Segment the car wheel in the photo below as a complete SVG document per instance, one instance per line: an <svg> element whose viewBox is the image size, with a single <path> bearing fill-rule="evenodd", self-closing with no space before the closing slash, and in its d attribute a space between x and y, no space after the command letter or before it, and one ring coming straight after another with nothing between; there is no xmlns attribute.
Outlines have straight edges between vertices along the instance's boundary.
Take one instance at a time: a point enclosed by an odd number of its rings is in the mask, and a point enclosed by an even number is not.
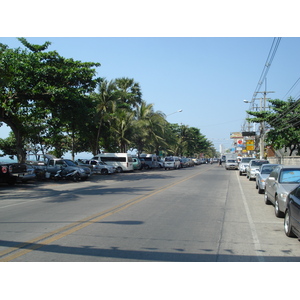
<svg viewBox="0 0 300 300"><path fill-rule="evenodd" d="M274 203L275 211L275 216L279 218L285 217L284 216L284 214L281 210L280 212L278 200L277 195L275 198L275 205Z"/></svg>
<svg viewBox="0 0 300 300"><path fill-rule="evenodd" d="M269 199L268 200L268 196L266 191L265 189L264 196L265 204L268 205L272 204L271 203Z"/></svg>
<svg viewBox="0 0 300 300"><path fill-rule="evenodd" d="M106 169L102 169L101 172L101 174L106 175L108 174L108 170Z"/></svg>
<svg viewBox="0 0 300 300"><path fill-rule="evenodd" d="M293 232L291 226L290 213L288 208L285 213L284 224L284 231L286 235L286 236L290 237L294 237L296 236Z"/></svg>
<svg viewBox="0 0 300 300"><path fill-rule="evenodd" d="M116 171L117 173L121 173L123 171L121 167L117 167Z"/></svg>
<svg viewBox="0 0 300 300"><path fill-rule="evenodd" d="M263 194L264 193L264 189L261 189L258 185L258 192L259 194Z"/></svg>
<svg viewBox="0 0 300 300"><path fill-rule="evenodd" d="M240 171L239 170L239 175L242 176L242 172Z"/></svg>
<svg viewBox="0 0 300 300"><path fill-rule="evenodd" d="M73 181L75 182L79 181L80 177L78 173L76 173L72 178Z"/></svg>

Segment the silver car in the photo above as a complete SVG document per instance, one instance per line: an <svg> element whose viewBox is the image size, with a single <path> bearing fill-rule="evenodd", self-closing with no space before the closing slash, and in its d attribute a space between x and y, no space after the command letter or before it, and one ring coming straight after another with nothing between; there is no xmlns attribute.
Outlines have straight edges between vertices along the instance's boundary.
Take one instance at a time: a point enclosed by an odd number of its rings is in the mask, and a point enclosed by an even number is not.
<svg viewBox="0 0 300 300"><path fill-rule="evenodd" d="M116 172L115 166L114 168L113 166L106 164L106 163L99 160L96 160L92 159L87 162L92 165L94 169L95 173L100 174L104 174L104 175L108 174L112 174Z"/></svg>
<svg viewBox="0 0 300 300"><path fill-rule="evenodd" d="M266 204L273 204L275 208L275 213L276 217L283 217L285 212L286 208L287 197L290 192L300 184L300 166L284 165L278 165L271 173L265 182L265 194L264 196Z"/></svg>
<svg viewBox="0 0 300 300"><path fill-rule="evenodd" d="M258 172L259 168L262 164L269 164L269 162L268 160L252 159L251 161L250 159L249 165L246 169L246 177L250 180L255 179L256 177L256 173Z"/></svg>
<svg viewBox="0 0 300 300"><path fill-rule="evenodd" d="M83 164L90 167L92 169L92 173L97 174L105 174L103 175L115 173L115 171L116 171L114 167L110 165L108 165L104 162L98 160L92 159L78 159L77 164Z"/></svg>
<svg viewBox="0 0 300 300"><path fill-rule="evenodd" d="M264 164L260 166L259 170L256 174L256 189L258 189L258 193L261 194L263 194L265 190L265 181L270 174L277 165L278 167L278 164Z"/></svg>

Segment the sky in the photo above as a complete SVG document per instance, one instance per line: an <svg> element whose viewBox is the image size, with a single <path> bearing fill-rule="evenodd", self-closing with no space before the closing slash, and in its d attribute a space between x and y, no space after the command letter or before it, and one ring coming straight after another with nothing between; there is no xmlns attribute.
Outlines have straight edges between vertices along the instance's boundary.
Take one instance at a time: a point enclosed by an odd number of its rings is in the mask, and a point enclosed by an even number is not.
<svg viewBox="0 0 300 300"><path fill-rule="evenodd" d="M300 62L300 37L285 34L289 33L276 28L267 35L262 26L255 29L246 27L240 32L229 22L223 32L219 25L217 29L195 31L190 20L183 10L182 15L188 24L187 28L175 22L173 13L166 15L171 22L150 31L148 26L140 26L136 23L133 31L128 20L114 27L108 21L104 31L90 31L81 36L82 31L66 30L66 26L52 32L48 29L41 32L30 29L27 34L20 27L9 34L0 38L0 42L12 48L23 47L15 36L25 36L30 43L42 44L46 41L52 42L48 50L55 50L62 56L82 61L98 62L102 65L97 68L97 76L104 77L109 80L122 77L132 78L140 84L144 101L154 104L154 110L161 111L167 115L167 120L171 123L177 123L199 128L201 133L219 149L221 143L226 149L231 146L230 132L240 132L246 117L246 111L250 107L242 100L251 100L267 60L275 36L283 36L269 70L262 88L274 92L267 97L282 99L299 78ZM237 22L243 18L245 22L251 20L251 15L236 14ZM5 138L10 130L3 125L0 129L0 137ZM152 19L152 24L161 24L163 17L159 14L157 19ZM296 96L300 89L297 85L289 96ZM140 27L145 28L143 37L136 29ZM181 8L178 6L174 10L178 15ZM177 24L171 31L168 25ZM153 8L145 7L150 13ZM189 10L190 15L194 16L193 10ZM72 22L77 29L79 24ZM262 21L262 25L269 24ZM90 20L89 15L85 21ZM106 29L112 27L111 31Z"/></svg>
<svg viewBox="0 0 300 300"><path fill-rule="evenodd" d="M267 76L267 90L276 92L268 95L273 98L283 98L300 76L300 62L299 15L299 1L292 0L280 1L254 0L250 1L230 0L201 1L197 0L154 0L150 1L132 0L121 0L103 1L85 0L84 2L64 0L41 1L31 0L1 2L0 41L12 48L22 46L15 37L28 37L29 42L36 43L53 42L48 50L56 50L63 56L83 61L99 62L102 66L97 69L98 76L113 79L121 77L130 77L140 84L144 100L154 104L154 109L164 111L169 122L182 124L199 128L204 135L213 142L217 150L221 143L227 146L231 146L230 132L240 131L249 107L243 100L251 100L266 62L274 37L282 37L281 41ZM232 279L228 274L228 268L215 270L211 265L198 265L192 267L201 268L200 274L205 274L205 283L210 291L215 288L215 283L217 279L221 296L228 285L225 278ZM197 284L193 282L194 277L187 277L189 281L183 295L194 286L198 288ZM261 266L255 265L253 271L246 274L263 274ZM175 271L171 279L180 280L178 287L182 285L182 278ZM9 131L0 126L0 137L5 138ZM296 86L293 90L291 96L299 95L300 86ZM123 285L120 291L127 291L129 285ZM266 296L270 296L270 289L266 289ZM167 288L167 299L172 289ZM247 281L244 275L240 285ZM244 270L237 269L236 275ZM174 289L177 297L179 289ZM240 265L235 268L244 268L244 265ZM89 291L91 286L89 281L89 288L83 291ZM180 109L184 111L172 114ZM216 280L210 280L210 274ZM118 284L125 282L123 278ZM254 283L261 284L261 280Z"/></svg>

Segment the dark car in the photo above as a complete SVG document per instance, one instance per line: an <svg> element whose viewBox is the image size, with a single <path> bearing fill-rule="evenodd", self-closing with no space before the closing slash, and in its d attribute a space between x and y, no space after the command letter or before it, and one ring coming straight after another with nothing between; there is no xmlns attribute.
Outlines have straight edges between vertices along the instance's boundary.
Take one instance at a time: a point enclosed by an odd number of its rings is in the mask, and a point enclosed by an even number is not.
<svg viewBox="0 0 300 300"><path fill-rule="evenodd" d="M284 228L285 234L289 237L293 237L298 236L296 237L300 238L300 185L298 185L295 189L290 192L287 197L287 206L285 212L284 224Z"/></svg>
<svg viewBox="0 0 300 300"><path fill-rule="evenodd" d="M7 183L10 185L12 185L19 181L25 182L28 180L34 179L35 177L35 171L30 165L18 163L7 163L3 162L5 163L0 163L0 183Z"/></svg>

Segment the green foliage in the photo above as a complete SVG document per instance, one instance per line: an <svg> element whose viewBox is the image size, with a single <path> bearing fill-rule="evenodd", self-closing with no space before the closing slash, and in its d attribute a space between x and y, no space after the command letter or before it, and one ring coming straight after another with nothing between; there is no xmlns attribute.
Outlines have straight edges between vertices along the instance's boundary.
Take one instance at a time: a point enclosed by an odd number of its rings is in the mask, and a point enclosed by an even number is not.
<svg viewBox="0 0 300 300"><path fill-rule="evenodd" d="M138 149L138 152L158 153L161 151L167 154L193 156L197 153L211 150L211 145L197 128L190 128L185 125L171 124L167 122L163 113L159 111L154 111L153 104L148 104L143 100L140 85L134 79L125 77L109 81L104 78L95 78L95 67L101 66L99 63L75 61L71 58L64 58L55 51L46 51L52 43L46 42L42 45L33 45L23 38L18 39L26 48L10 49L7 45L0 44L0 122L6 123L12 130L13 134L9 139L0 140L0 147L6 154L17 155L19 161L25 161L26 152L36 153L52 152L55 156L60 157L70 150L72 154L89 151L96 155L102 149L111 152L125 152L130 149Z"/></svg>
<svg viewBox="0 0 300 300"><path fill-rule="evenodd" d="M299 138L300 134L300 100L295 100L291 98L286 101L280 100L281 99L269 100L272 108L268 111L260 111L256 112L248 111L249 116L250 115L254 117L246 119L251 122L256 123L266 122L268 129L265 140L267 144L272 145L275 150L284 148L286 151L289 150L290 154L296 153L298 156L300 153L300 142Z"/></svg>
<svg viewBox="0 0 300 300"><path fill-rule="evenodd" d="M9 49L7 46L1 45L0 52L0 72L1 76L0 87L0 120L10 126L16 138L16 148L19 161L24 161L26 153L24 147L26 140L41 139L41 135L37 136L35 128L38 123L48 129L43 138L47 139L58 147L57 137L49 134L51 130L51 125L54 126L53 130L57 132L58 127L62 133L66 128L70 128L75 131L82 124L79 112L84 106L85 94L93 91L98 80L93 78L95 74L95 67L101 65L98 63L92 63L76 61L64 58L54 51L44 52L51 43L47 42L41 46L29 44L25 39L18 39L28 48L24 50L18 49ZM62 146L59 152L64 151Z"/></svg>

